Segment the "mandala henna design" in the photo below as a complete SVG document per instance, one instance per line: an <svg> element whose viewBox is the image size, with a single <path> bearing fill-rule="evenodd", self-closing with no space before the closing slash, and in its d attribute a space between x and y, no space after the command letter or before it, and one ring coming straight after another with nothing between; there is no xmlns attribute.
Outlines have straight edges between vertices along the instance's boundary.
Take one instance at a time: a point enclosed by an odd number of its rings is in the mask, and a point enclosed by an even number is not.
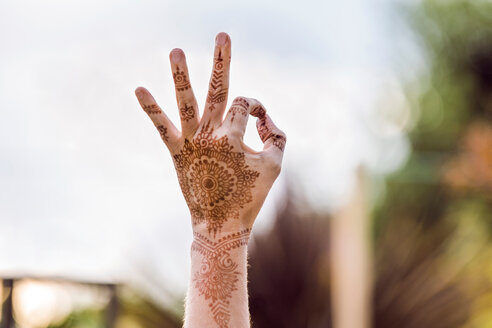
<svg viewBox="0 0 492 328"><path fill-rule="evenodd" d="M184 71L180 71L178 67L175 73L173 73L173 74L176 90L181 91L182 91L186 90L190 88L190 84L188 80L186 75L185 75Z"/></svg>
<svg viewBox="0 0 492 328"><path fill-rule="evenodd" d="M168 139L167 132L167 128L162 125L157 125L159 126L156 126L160 134L161 138L165 141L169 140Z"/></svg>
<svg viewBox="0 0 492 328"><path fill-rule="evenodd" d="M212 77L210 83L210 87L207 96L207 103L211 104L210 108L212 111L214 107L213 104L221 103L226 100L228 93L227 88L223 89L223 82L222 80L224 75L223 68L223 60L220 51L218 55L214 60L214 68L212 73Z"/></svg>
<svg viewBox="0 0 492 328"><path fill-rule="evenodd" d="M247 245L251 229L247 229L240 232L228 235L215 242L213 242L199 233L194 233L195 238L192 247L192 251L202 254L203 258L199 271L194 274L193 281L195 288L199 291L199 295L205 297L205 300L209 300L209 307L215 321L220 328L228 328L230 320L229 301L228 299L232 297L232 292L237 290L238 277L241 273L237 270L238 266L231 258L229 251Z"/></svg>
<svg viewBox="0 0 492 328"><path fill-rule="evenodd" d="M145 112L149 115L153 114L157 114L161 113L161 111L159 107L155 104L151 104L153 105L144 105L143 108Z"/></svg>
<svg viewBox="0 0 492 328"><path fill-rule="evenodd" d="M194 118L195 114L195 110L193 106L188 106L186 103L185 106L180 108L180 116L182 120L188 121L193 118Z"/></svg>
<svg viewBox="0 0 492 328"><path fill-rule="evenodd" d="M235 152L230 144L227 135L220 138L213 136L213 129L207 126L191 141L185 139L184 145L179 154L173 156L180 185L186 201L189 207L194 225L205 222L209 233L217 234L228 219L238 219L240 210L246 204L252 201L252 190L255 181L259 175L258 171L251 170L245 162L245 155L241 152Z"/></svg>

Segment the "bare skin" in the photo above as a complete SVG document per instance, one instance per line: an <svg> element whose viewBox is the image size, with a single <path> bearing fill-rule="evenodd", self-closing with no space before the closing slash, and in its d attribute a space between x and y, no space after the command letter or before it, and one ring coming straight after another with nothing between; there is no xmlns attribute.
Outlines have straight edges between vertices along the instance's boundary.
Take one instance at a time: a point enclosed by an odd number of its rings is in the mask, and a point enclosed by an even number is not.
<svg viewBox="0 0 492 328"><path fill-rule="evenodd" d="M151 119L172 155L181 189L190 211L194 237L191 255L191 278L186 302L184 327L191 328L221 327L250 327L246 280L247 245L251 229L258 213L272 185L280 172L286 138L284 133L276 127L260 102L252 98L236 97L224 119L229 89L229 72L231 57L231 41L227 33L219 33L216 38L213 66L206 102L201 119L199 114L198 107L190 82L185 56L181 49L174 49L169 53L181 123L181 132L177 129L157 104L153 97L145 88L139 87L134 91L141 106ZM258 152L251 149L242 141L250 114L258 119L256 125L265 149Z"/></svg>

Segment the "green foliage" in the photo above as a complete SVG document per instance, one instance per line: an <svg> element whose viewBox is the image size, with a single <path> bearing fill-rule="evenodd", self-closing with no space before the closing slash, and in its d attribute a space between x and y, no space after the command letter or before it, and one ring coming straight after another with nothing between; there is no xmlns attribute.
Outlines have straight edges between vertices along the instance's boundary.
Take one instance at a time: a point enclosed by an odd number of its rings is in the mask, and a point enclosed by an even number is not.
<svg viewBox="0 0 492 328"><path fill-rule="evenodd" d="M472 122L490 118L487 101L492 80L490 69L492 62L492 3L483 1L466 1L462 0L442 1L428 0L420 2L417 7L407 8L411 25L413 26L427 59L427 70L418 81L407 86L407 96L413 107L413 112L418 113L418 120L415 128L409 135L412 147L412 153L406 165L387 179L387 197L381 208L377 209L376 216L378 230L387 220L410 215L419 220L429 221L438 221L447 205L452 202L447 187L442 185L442 173L444 165L460 150L462 137ZM487 57L491 59L491 65L482 60Z"/></svg>
<svg viewBox="0 0 492 328"><path fill-rule="evenodd" d="M423 1L421 7L413 10L412 23L419 35L427 55L429 68L428 75L422 77L417 90L410 90L410 96L420 115L417 128L410 134L415 151L438 151L447 152L453 150L463 129L476 115L477 105L474 100L480 87L480 74L477 70L475 61L479 55L492 47L492 6L491 2L454 0L455 1Z"/></svg>
<svg viewBox="0 0 492 328"><path fill-rule="evenodd" d="M82 311L71 313L61 324L51 325L47 328L104 328L103 311L91 309L87 309Z"/></svg>
<svg viewBox="0 0 492 328"><path fill-rule="evenodd" d="M119 286L118 289L115 311L115 317L110 320L109 315L111 304L109 304L103 309L86 309L72 313L61 323L51 325L47 328L107 328L110 321L113 322L111 327L120 328L182 328L182 313L170 308L164 308L144 295L126 286Z"/></svg>
<svg viewBox="0 0 492 328"><path fill-rule="evenodd" d="M450 0L446 1L424 0L407 7L408 17L425 54L426 68L419 80L407 85L407 97L418 118L415 128L409 135L412 151L406 165L386 179L386 198L375 212L376 266L377 270L375 327L489 327L492 323L490 307L492 297L492 272L487 264L492 261L492 199L484 186L490 185L492 149L488 149L482 138L490 138L488 131L492 131L492 1ZM450 175L450 167L457 163L459 168ZM391 300L379 307L381 298Z"/></svg>

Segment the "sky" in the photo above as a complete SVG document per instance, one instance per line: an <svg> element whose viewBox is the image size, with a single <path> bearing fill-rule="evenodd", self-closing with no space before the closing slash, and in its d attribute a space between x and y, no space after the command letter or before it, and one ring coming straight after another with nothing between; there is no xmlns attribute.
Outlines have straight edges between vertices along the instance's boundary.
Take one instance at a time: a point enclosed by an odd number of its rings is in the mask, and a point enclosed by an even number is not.
<svg viewBox="0 0 492 328"><path fill-rule="evenodd" d="M412 120L398 81L398 52L406 45L397 35L401 27L388 1L230 1L84 0L2 0L0 4L0 221L0 275L57 276L96 281L135 281L150 290L155 281L175 293L185 292L188 275L190 246L192 237L189 215L178 185L171 158L149 119L139 107L132 91L138 86L148 87L167 114L177 123L178 117L168 55L172 48L181 47L187 55L190 76L199 104L204 103L211 68L215 34L221 31L229 33L232 43L230 103L235 96L259 98L288 139L282 172L257 219L255 230L265 229L288 184L321 209L332 210L342 205L353 185L355 171L361 164L376 174L389 173L404 162L409 148L404 134ZM255 149L262 148L254 124L249 124L245 141Z"/></svg>

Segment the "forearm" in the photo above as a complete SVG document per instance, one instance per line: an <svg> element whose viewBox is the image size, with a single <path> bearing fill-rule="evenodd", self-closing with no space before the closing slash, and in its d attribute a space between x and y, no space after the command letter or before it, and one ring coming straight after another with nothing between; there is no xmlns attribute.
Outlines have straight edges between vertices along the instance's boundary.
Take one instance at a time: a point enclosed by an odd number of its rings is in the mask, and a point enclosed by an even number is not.
<svg viewBox="0 0 492 328"><path fill-rule="evenodd" d="M225 33L219 33L216 38L212 72L205 107L200 118L197 102L191 87L185 55L181 49L174 49L170 54L171 64L181 122L181 132L164 113L148 90L139 86L135 91L139 103L149 116L172 155L180 185L191 214L195 233L191 253L191 275L185 310L185 328L250 328L247 289L247 245L251 228L270 188L280 172L286 138L284 133L275 126L263 105L257 99L237 97L224 118L228 98L229 74L231 55L230 37ZM256 151L244 144L243 139L250 114L257 118L257 129L264 146L263 151Z"/></svg>
<svg viewBox="0 0 492 328"><path fill-rule="evenodd" d="M210 327L229 328L243 328L250 327L247 290L247 245L250 233L250 228L232 233L223 234L214 238L207 233L194 233L194 239L191 249L191 274L185 309L185 328L206 328Z"/></svg>

